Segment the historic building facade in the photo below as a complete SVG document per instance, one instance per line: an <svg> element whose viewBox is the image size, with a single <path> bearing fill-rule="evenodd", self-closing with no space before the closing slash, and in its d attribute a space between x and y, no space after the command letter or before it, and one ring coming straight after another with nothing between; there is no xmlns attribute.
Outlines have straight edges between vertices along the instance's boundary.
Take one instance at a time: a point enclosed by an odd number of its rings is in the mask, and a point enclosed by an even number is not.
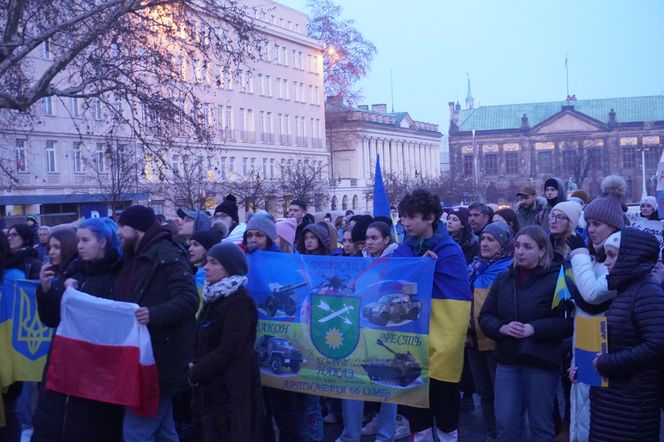
<svg viewBox="0 0 664 442"><path fill-rule="evenodd" d="M206 181L222 184L252 176L265 180L277 180L282 171L300 161L325 168L329 161L325 138L322 44L308 36L308 19L305 14L273 1L243 0L253 23L265 39L264 56L250 65L243 66L235 75L223 77L213 66L205 67L185 57L180 61L182 80L200 84L199 98L203 103L203 115L213 133L212 148L204 151L169 151L163 160L171 164L173 170L189 166L201 169ZM94 107L84 109L78 100L53 98L43 100L35 111L37 123L28 131L14 130L0 133L0 141L4 150L11 152L16 181L0 191L0 213L6 216L66 213L71 216L89 216L94 213L105 214L108 208L98 178L114 173L108 163L109 157L136 153L130 139L120 140L109 149L106 139L94 132L95 122L103 122L103 109ZM143 158L145 165L132 172L136 185L125 192L126 203L139 202L153 206L157 212L173 216L175 205L160 194L159 178L169 171L160 170L151 158ZM47 47L41 47L32 54L34 65L44 67L53 62ZM208 195L212 207L224 196L212 194ZM281 203L270 208L280 213Z"/></svg>
<svg viewBox="0 0 664 442"><path fill-rule="evenodd" d="M373 187L376 159L380 156L381 169L384 177L404 178L412 180L437 179L440 174L441 143L442 135L439 131L438 125L414 120L407 112L388 112L386 104L364 105L353 108L341 106L333 100L328 99L326 115L326 135L331 157L332 208L337 210L360 209L368 210L372 208L371 196Z"/></svg>
<svg viewBox="0 0 664 442"><path fill-rule="evenodd" d="M638 201L642 194L642 156L645 160L646 192L654 196L656 184L655 175L664 140L664 96L631 97L607 99L578 100L573 96L562 102L555 102L474 107L472 98L469 92L464 110L458 103L449 103L450 115L449 144L451 172L455 181L464 189L467 199L484 197L488 202L513 201L519 188L528 184L543 193L543 183L549 177L558 176L572 188L576 187L588 191L592 198L600 192L600 183L604 176L611 174L623 175L628 183L627 195L628 201Z"/></svg>

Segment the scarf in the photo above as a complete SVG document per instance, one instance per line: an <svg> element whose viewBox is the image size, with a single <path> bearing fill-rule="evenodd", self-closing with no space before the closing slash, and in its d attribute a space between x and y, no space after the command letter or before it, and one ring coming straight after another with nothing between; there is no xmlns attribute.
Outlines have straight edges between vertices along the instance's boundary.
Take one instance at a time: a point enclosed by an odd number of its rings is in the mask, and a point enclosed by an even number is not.
<svg viewBox="0 0 664 442"><path fill-rule="evenodd" d="M214 284L205 283L202 296L203 296L204 302L209 303L216 301L219 297L227 297L238 290L241 287L246 285L247 281L247 277L243 275L234 275L222 279Z"/></svg>

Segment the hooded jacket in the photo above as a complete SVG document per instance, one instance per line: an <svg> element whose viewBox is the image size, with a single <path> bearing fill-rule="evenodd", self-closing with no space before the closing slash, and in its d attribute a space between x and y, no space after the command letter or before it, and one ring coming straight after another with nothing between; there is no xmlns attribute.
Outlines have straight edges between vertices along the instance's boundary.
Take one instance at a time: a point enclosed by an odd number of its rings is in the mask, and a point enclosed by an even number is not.
<svg viewBox="0 0 664 442"><path fill-rule="evenodd" d="M598 358L597 369L600 374L609 378L609 386L604 388L591 388L590 397L591 403L590 440L613 441L636 440L659 440L660 404L662 386L661 367L661 358L664 353L664 291L648 277L659 255L659 244L652 235L632 228L623 229L618 258L608 277L609 288L617 290L617 295L607 312L608 352Z"/></svg>
<svg viewBox="0 0 664 442"><path fill-rule="evenodd" d="M430 375L434 379L447 382L459 382L462 370L464 345L470 316L470 306L472 297L469 284L465 259L461 249L449 235L436 233L431 238L424 240L409 236L393 253L392 257L413 257L422 256L430 249L437 257L434 274L429 335Z"/></svg>
<svg viewBox="0 0 664 442"><path fill-rule="evenodd" d="M380 256L381 257L385 257L390 255L398 248L399 244L395 243L392 243L387 246L383 251ZM370 253L367 251L366 246L362 251L362 256L365 257L371 257Z"/></svg>
<svg viewBox="0 0 664 442"><path fill-rule="evenodd" d="M537 196L533 207L529 209L525 208L520 202L517 206L516 214L520 227L524 227L528 225L542 225L542 222L546 219L548 227L548 223L547 200L541 196Z"/></svg>

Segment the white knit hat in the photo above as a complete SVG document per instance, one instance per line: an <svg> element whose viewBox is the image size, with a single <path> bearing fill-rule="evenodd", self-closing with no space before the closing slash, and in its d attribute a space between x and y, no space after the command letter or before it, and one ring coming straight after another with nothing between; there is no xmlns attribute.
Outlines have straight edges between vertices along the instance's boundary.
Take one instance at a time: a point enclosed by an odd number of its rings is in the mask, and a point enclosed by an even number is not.
<svg viewBox="0 0 664 442"><path fill-rule="evenodd" d="M557 204L552 208L552 212L555 210L562 212L569 220L572 226L572 233L576 228L583 210L582 206L578 203L574 201L566 201Z"/></svg>
<svg viewBox="0 0 664 442"><path fill-rule="evenodd" d="M609 236L605 241L604 244L605 249L610 246L618 250L620 249L621 237L621 231L617 231Z"/></svg>
<svg viewBox="0 0 664 442"><path fill-rule="evenodd" d="M656 198L653 196L646 196L642 198L640 203L643 204L648 204L656 210L657 208L658 207Z"/></svg>

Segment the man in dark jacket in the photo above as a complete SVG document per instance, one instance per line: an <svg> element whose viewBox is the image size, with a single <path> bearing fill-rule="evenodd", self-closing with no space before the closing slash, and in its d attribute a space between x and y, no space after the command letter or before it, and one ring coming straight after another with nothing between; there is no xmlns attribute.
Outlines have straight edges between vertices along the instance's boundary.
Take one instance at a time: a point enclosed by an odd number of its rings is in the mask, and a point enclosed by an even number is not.
<svg viewBox="0 0 664 442"><path fill-rule="evenodd" d="M528 225L541 225L545 216L549 216L546 210L547 203L543 198L539 199L536 194L536 190L532 187L526 186L521 189L516 195L519 199L516 212L520 227L524 227Z"/></svg>
<svg viewBox="0 0 664 442"><path fill-rule="evenodd" d="M288 213L288 218L295 218L297 222L296 237L296 242L302 232L306 226L315 222L315 220L313 216L307 213L307 206L305 200L293 200L289 206Z"/></svg>
<svg viewBox="0 0 664 442"><path fill-rule="evenodd" d="M170 231L156 222L154 212L148 207L137 205L124 210L119 219L120 230L119 235L126 255L116 283L116 292L119 299L137 303L140 307L135 311L138 322L148 326L159 376L160 399L157 417L138 416L128 407L125 413L123 430L125 442L152 440L159 434L159 440L178 441L172 411L172 398L174 394L187 388L186 369L188 358L192 347L198 296L185 250L174 242Z"/></svg>

